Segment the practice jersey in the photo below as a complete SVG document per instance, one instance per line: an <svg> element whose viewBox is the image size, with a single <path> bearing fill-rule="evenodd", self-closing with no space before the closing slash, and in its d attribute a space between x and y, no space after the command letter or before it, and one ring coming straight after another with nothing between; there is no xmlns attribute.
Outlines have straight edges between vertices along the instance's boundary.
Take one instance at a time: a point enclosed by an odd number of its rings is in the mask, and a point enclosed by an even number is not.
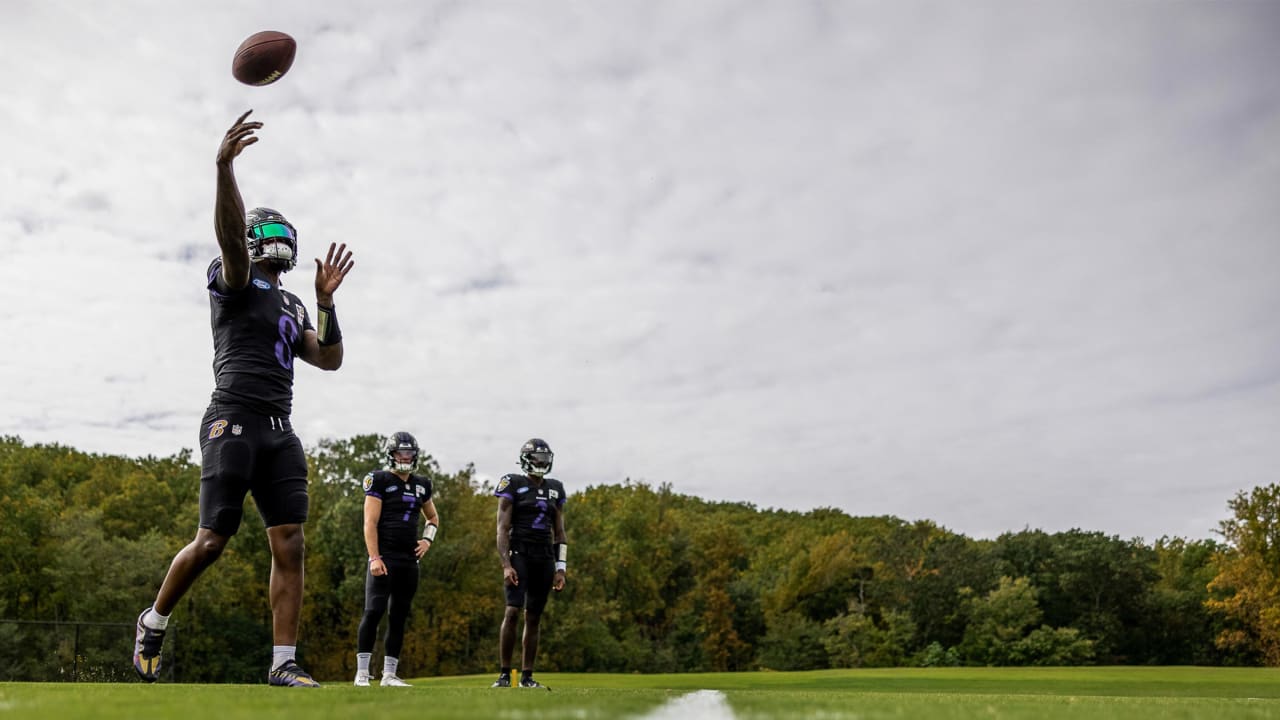
<svg viewBox="0 0 1280 720"><path fill-rule="evenodd" d="M553 533L557 517L564 505L566 498L564 487L560 481L546 477L536 488L528 477L520 474L508 474L501 478L495 490L495 496L513 501L512 525L510 535L513 546L517 544L534 545L549 545L553 543Z"/></svg>
<svg viewBox="0 0 1280 720"><path fill-rule="evenodd" d="M414 558L414 551L420 537L417 520L422 508L432 497L432 483L428 478L411 474L407 481L402 481L399 476L389 471L377 470L366 475L363 484L365 495L378 498L382 501L381 512L377 523L378 549L380 555L401 558Z"/></svg>
<svg viewBox="0 0 1280 720"><path fill-rule="evenodd" d="M213 368L215 379L214 402L240 406L267 415L287 417L291 412L295 357L301 350L305 331L314 328L303 304L297 296L272 283L255 263L250 263L250 279L246 287L238 291L227 292L221 279L222 259L218 258L211 263L207 274L214 348Z"/></svg>

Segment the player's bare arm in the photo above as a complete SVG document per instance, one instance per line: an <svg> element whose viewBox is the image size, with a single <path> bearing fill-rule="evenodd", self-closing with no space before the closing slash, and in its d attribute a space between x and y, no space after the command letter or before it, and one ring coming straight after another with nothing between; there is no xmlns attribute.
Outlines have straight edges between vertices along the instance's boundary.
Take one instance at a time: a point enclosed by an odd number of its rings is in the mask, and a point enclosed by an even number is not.
<svg viewBox="0 0 1280 720"><path fill-rule="evenodd" d="M510 560L510 533L513 521L514 507L514 501L504 497L499 499L499 507L497 515L497 550L503 567L504 581L508 584L515 586L519 584L518 574L512 566Z"/></svg>
<svg viewBox="0 0 1280 720"><path fill-rule="evenodd" d="M248 285L250 274L250 261L246 245L245 212L243 201L234 175L233 161L247 146L259 141L254 132L262 127L262 122L246 121L252 109L242 114L225 134L218 149L216 164L217 172L215 211L215 231L223 262L222 269L223 280L229 289L238 290Z"/></svg>
<svg viewBox="0 0 1280 720"><path fill-rule="evenodd" d="M438 515L433 500L429 500L422 506L421 511L426 521L426 530L423 538L419 539L415 551L415 557L422 558L434 543L434 534L438 531L439 523Z"/></svg>
<svg viewBox="0 0 1280 720"><path fill-rule="evenodd" d="M302 351L299 356L305 361L323 370L336 370L341 367L343 359L343 347L340 330L337 325L334 294L354 265L352 254L344 244L331 243L324 260L315 259L316 267L315 289L317 301L316 330L304 332Z"/></svg>
<svg viewBox="0 0 1280 720"><path fill-rule="evenodd" d="M564 521L564 508L562 505L556 514L553 531L553 542L559 545L563 545L567 544ZM558 592L564 589L566 579L566 570L562 569L556 569L553 581L552 589Z"/></svg>
<svg viewBox="0 0 1280 720"><path fill-rule="evenodd" d="M364 503L363 526L363 533L369 558L370 573L375 576L385 575L388 571L384 562L381 558L379 549L377 527L382 507L382 499L366 494Z"/></svg>

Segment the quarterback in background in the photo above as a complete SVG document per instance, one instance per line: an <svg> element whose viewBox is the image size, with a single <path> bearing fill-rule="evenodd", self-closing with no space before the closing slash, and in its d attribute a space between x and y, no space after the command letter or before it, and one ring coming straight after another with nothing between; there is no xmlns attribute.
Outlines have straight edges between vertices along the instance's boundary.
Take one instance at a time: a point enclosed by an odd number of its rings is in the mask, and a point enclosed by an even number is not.
<svg viewBox="0 0 1280 720"><path fill-rule="evenodd" d="M357 670L353 685L365 688L371 684L370 664L378 627L384 613L388 614L388 625L384 643L383 671L380 686L409 686L398 676L399 660L412 600L419 585L419 561L432 546L440 522L432 497L433 487L430 479L413 473L418 464L420 447L412 434L400 430L387 439L385 450L387 469L371 471L364 479L363 537L369 558L366 578L364 609L357 636ZM417 516L420 512L427 522L420 537L417 530Z"/></svg>
<svg viewBox="0 0 1280 720"><path fill-rule="evenodd" d="M501 478L495 490L499 503L497 515L497 548L503 571L506 606L500 633L500 676L491 686L497 688L511 687L512 658L520 612L524 612L524 625L520 688L543 688L532 676L537 652L541 617L551 590L560 591L566 586L567 550L564 518L565 490L560 481L546 477L553 467L553 451L543 439L533 438L523 444L518 460L525 474L509 474Z"/></svg>

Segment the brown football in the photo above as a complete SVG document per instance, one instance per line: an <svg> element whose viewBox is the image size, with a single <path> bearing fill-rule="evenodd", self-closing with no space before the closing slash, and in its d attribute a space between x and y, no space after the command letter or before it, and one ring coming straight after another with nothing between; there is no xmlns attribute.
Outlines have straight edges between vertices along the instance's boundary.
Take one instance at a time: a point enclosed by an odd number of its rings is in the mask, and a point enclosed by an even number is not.
<svg viewBox="0 0 1280 720"><path fill-rule="evenodd" d="M241 43L233 58L232 73L237 80L248 85L259 86L270 84L281 78L290 68L295 57L296 43L292 37L284 33L276 31L261 31L250 36Z"/></svg>

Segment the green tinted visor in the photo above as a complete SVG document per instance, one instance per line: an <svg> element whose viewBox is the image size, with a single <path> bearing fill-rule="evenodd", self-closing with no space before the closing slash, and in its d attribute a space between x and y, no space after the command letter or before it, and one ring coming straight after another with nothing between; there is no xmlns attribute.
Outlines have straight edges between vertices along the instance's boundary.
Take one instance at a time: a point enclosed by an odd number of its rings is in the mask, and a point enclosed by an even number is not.
<svg viewBox="0 0 1280 720"><path fill-rule="evenodd" d="M261 240L277 238L286 238L296 242L296 233L293 228L286 224L275 222L270 222L252 226L249 230L250 237Z"/></svg>

